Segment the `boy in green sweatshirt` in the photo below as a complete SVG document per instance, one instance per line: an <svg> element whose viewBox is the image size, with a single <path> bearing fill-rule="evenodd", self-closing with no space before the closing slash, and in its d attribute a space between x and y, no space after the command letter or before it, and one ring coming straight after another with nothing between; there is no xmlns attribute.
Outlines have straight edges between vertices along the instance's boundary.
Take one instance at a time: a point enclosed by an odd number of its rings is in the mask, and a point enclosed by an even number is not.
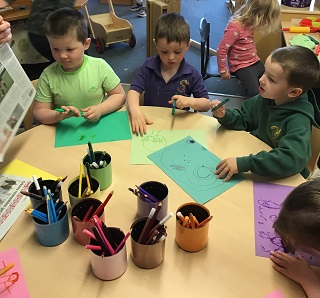
<svg viewBox="0 0 320 298"><path fill-rule="evenodd" d="M243 102L240 110L234 110L226 109L224 105L211 113L224 128L248 131L273 148L269 152L265 151L236 158L230 157L220 162L217 166L215 174L226 182L236 173L249 171L264 176L284 177L300 173L305 179L310 173L306 167L311 156L311 130L313 125L319 128L320 124L320 112L314 94L310 89L319 79L320 71L319 62L312 50L299 46L290 46L277 49L266 59L264 73L260 80L259 94ZM212 100L211 109L219 104L219 100Z"/></svg>

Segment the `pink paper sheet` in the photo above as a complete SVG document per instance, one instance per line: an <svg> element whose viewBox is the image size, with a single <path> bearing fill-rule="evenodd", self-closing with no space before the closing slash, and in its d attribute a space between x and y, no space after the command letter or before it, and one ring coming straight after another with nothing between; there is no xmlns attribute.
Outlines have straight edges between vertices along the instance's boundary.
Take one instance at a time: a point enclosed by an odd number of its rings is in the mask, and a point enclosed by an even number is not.
<svg viewBox="0 0 320 298"><path fill-rule="evenodd" d="M4 274L0 276L0 298L9 298L19 297L28 298L30 297L23 274L21 265L19 257L16 248L11 249L0 253L0 270L9 264L14 263L14 267L12 268Z"/></svg>

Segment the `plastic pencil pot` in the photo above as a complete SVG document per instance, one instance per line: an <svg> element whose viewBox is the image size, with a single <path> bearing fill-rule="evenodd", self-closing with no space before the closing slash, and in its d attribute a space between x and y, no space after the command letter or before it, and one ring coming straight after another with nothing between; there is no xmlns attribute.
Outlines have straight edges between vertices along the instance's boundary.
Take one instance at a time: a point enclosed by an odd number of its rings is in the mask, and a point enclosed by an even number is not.
<svg viewBox="0 0 320 298"><path fill-rule="evenodd" d="M92 193L88 195L86 193L88 186L86 177L83 177L82 180L81 184L80 197L79 194L79 176L76 176L75 178L71 180L68 186L68 191L69 199L71 206L72 206L80 200L86 197L100 199L100 185L98 181L98 180L92 177L91 180L91 187Z"/></svg>
<svg viewBox="0 0 320 298"><path fill-rule="evenodd" d="M142 196L143 192L139 192L140 193L137 197L137 209L138 217L142 218L143 217L147 217L149 214L151 209L154 208L156 209L160 202L163 204L157 218L161 220L163 218L167 215L168 205L168 189L166 185L156 181L149 181L141 184L138 189L141 188L142 191L144 190L154 198L157 200L152 201L146 196Z"/></svg>
<svg viewBox="0 0 320 298"><path fill-rule="evenodd" d="M207 221L211 219L210 212L207 208L200 204L196 203L187 203L177 208L177 213L180 212L185 219L183 222L177 215L176 220L176 242L180 248L186 251L191 252L196 252L202 250L207 244L208 238L209 224L210 222L205 223L204 220ZM203 222L199 227L197 223L200 223ZM194 221L191 226L191 220L195 220ZM189 217L194 216L192 219Z"/></svg>
<svg viewBox="0 0 320 298"><path fill-rule="evenodd" d="M30 197L30 201L32 206L34 209L41 204L45 202L45 200L40 200ZM62 200L62 191L60 187L56 193L54 190L52 191L53 197L55 201L59 199ZM42 186L46 186L47 189L51 189L51 186L54 184L55 180L51 180L49 179L47 180L43 180L42 182ZM27 191L33 194L39 195L38 191L37 191L34 183L32 182L29 187Z"/></svg>
<svg viewBox="0 0 320 298"><path fill-rule="evenodd" d="M113 255L107 254L103 254L102 250L90 250L90 254L91 264L92 270L95 276L102 280L113 280L119 277L124 274L127 268L127 260L126 243L120 248L118 252ZM108 227L109 233L110 231L111 236L118 246L125 236L121 229L112 227ZM90 241L90 245L100 246L99 242L91 238Z"/></svg>
<svg viewBox="0 0 320 298"><path fill-rule="evenodd" d="M107 153L104 151L96 151L94 152L96 163L96 167L94 167L90 162L89 157L87 154L83 159L83 164L87 163L91 164L90 168L90 172L92 176L98 180L100 185L100 190L103 190L109 187L112 183L112 171L111 156Z"/></svg>
<svg viewBox="0 0 320 298"><path fill-rule="evenodd" d="M97 209L102 203L100 200L93 198L87 198L79 200L72 208L71 211L71 219L72 227L74 235L74 238L78 244L83 245L83 246L89 243L90 237L86 234L82 233L84 229L91 231L91 229L94 225L89 221L92 216ZM97 214L101 221L104 221L105 216L103 211L99 214Z"/></svg>
<svg viewBox="0 0 320 298"><path fill-rule="evenodd" d="M132 231L131 232L131 245L132 247L131 252L131 256L132 260L136 266L146 269L152 269L157 267L162 264L164 260L165 252L165 237L159 241L154 242L156 243L144 244L138 243L139 238L148 218L140 218L133 223L131 227ZM160 222L157 219L153 226Z"/></svg>
<svg viewBox="0 0 320 298"><path fill-rule="evenodd" d="M57 221L51 224L45 223L39 219L33 217L35 228L36 233L39 243L44 246L51 247L56 246L64 242L68 238L69 234L69 229L68 214L66 205L61 201L59 201L56 207L56 211L62 205L61 212L58 212L57 217ZM43 203L34 209L44 214L48 214L47 211L47 203Z"/></svg>

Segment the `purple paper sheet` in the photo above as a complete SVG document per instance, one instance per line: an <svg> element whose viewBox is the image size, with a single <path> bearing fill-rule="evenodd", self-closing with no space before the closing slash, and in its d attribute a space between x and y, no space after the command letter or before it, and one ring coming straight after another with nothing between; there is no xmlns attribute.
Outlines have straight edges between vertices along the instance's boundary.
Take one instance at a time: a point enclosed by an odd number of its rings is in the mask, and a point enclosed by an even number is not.
<svg viewBox="0 0 320 298"><path fill-rule="evenodd" d="M269 183L253 182L254 190L254 215L255 237L255 247L256 255L269 258L271 251L283 250L280 237L276 235L272 226L280 211L282 203L290 192L294 189L294 187ZM320 259L300 251L296 251L295 256L302 255L310 265L320 266Z"/></svg>

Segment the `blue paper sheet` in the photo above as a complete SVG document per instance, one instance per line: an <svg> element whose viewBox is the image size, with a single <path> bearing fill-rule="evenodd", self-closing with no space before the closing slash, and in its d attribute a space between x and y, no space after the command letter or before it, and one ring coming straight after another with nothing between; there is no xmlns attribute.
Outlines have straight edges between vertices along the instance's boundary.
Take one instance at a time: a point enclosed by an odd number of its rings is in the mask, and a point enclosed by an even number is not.
<svg viewBox="0 0 320 298"><path fill-rule="evenodd" d="M90 122L81 117L72 117L59 122L56 127L55 147L75 146L76 145L87 144L89 140L92 143L97 143L131 139L131 134L127 114L125 111L119 111L101 117L99 121L95 122Z"/></svg>
<svg viewBox="0 0 320 298"><path fill-rule="evenodd" d="M217 179L214 173L217 165L221 160L215 155L209 151L204 147L195 141L192 137L189 136L181 140L160 150L149 155L148 156L152 161L196 201L199 203L204 204L233 186L243 180L242 176L238 174L233 176L228 182L225 182L221 179Z"/></svg>

